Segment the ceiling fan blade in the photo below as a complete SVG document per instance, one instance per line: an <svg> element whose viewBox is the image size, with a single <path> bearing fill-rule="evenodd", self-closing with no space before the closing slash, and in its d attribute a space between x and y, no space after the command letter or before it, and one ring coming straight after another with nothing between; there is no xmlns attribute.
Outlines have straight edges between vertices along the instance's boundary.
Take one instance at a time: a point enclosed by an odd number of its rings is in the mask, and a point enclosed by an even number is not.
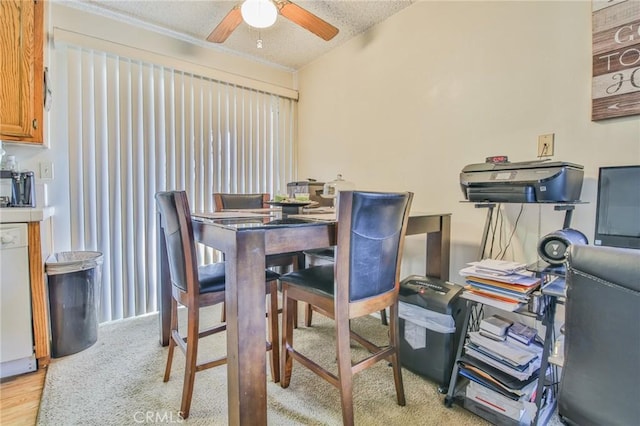
<svg viewBox="0 0 640 426"><path fill-rule="evenodd" d="M208 41L216 43L223 43L231 34L238 26L242 21L240 5L235 5L230 11L222 20L207 38Z"/></svg>
<svg viewBox="0 0 640 426"><path fill-rule="evenodd" d="M281 14L291 21L299 25L327 41L331 40L334 36L338 34L339 30L335 27L317 16L288 0L278 0L276 2Z"/></svg>

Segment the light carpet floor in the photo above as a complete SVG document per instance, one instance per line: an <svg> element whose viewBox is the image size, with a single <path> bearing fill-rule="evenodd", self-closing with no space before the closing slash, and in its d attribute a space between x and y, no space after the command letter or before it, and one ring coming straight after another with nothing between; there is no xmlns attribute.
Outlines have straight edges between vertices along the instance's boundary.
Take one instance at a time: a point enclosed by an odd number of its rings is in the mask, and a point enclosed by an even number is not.
<svg viewBox="0 0 640 426"><path fill-rule="evenodd" d="M190 417L183 421L178 414L181 396L185 356L177 349L175 353L171 379L165 384L162 379L168 349L159 345L157 314L101 324L96 344L80 353L53 360L49 366L38 417L37 425L132 425L144 423L180 423L198 425L227 425L226 367L222 366L197 373ZM356 375L354 381L354 407L356 425L482 425L488 422L458 406L447 408L443 405L444 395L437 393L437 384L403 369L403 376L407 406L401 407L396 404L391 368L383 361L375 366ZM268 423L275 425L341 425L341 414L338 390L294 361L293 374L289 388L283 389L267 377ZM328 368L336 367L335 360L332 321L316 314L312 328L301 326L294 335L296 347L311 354L320 354L319 363ZM376 334L383 343L387 330L376 318L368 317L354 321L354 328ZM225 346L224 334L201 340L199 354L223 353ZM220 316L217 306L204 311L201 321L216 321Z"/></svg>

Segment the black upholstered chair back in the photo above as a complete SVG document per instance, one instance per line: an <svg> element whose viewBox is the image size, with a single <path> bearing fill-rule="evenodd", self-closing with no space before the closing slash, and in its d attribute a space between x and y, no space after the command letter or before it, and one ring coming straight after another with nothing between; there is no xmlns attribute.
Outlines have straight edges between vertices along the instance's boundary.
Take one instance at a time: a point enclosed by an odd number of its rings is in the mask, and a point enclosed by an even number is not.
<svg viewBox="0 0 640 426"><path fill-rule="evenodd" d="M558 411L566 423L574 425L637 425L640 420L640 285L640 250L580 245L571 245L567 262L564 361L558 399Z"/></svg>
<svg viewBox="0 0 640 426"><path fill-rule="evenodd" d="M338 235L346 231L349 236L348 252L349 278L349 303L392 291L396 285L398 278L403 241L402 234L405 217L408 213L411 197L410 193L385 193L354 191L340 194L340 215ZM338 258L341 250L344 250L344 245L338 247ZM350 220L342 220L348 216ZM351 211L346 210L350 207Z"/></svg>
<svg viewBox="0 0 640 426"><path fill-rule="evenodd" d="M189 279L195 288L197 281L197 262L190 211L186 191L168 191L166 192L158 192L155 196L158 209L160 213L162 227L164 232L170 273L172 284L186 292L190 291L189 286Z"/></svg>
<svg viewBox="0 0 640 426"><path fill-rule="evenodd" d="M229 209L259 209L264 207L264 202L268 195L265 198L265 194L261 193L249 194L221 193L214 194L214 198L216 205L216 210Z"/></svg>

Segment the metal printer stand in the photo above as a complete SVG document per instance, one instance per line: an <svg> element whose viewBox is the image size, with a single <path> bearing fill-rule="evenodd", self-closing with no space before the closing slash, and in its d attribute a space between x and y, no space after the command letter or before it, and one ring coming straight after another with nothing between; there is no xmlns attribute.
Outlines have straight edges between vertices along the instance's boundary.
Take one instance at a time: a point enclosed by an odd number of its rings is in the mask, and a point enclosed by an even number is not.
<svg viewBox="0 0 640 426"><path fill-rule="evenodd" d="M545 326L545 333L541 363L535 398L536 411L535 416L529 424L528 419L516 420L482 406L467 398L465 389L469 379L459 376L459 363L470 331L478 331L480 323L484 315L484 304L467 299L466 313L462 325L462 337L459 342L447 394L444 400L445 407L450 408L454 402L495 424L502 425L545 425L549 420L556 407L556 399L559 377L557 367L549 363L549 358L555 339L555 319L557 298L555 295L543 294L542 303L545 307L541 313L537 314L529 312L526 306L512 313L535 318ZM477 208L488 208L479 256L482 260L485 255L485 248L496 203L475 204ZM559 204L554 206L555 210L565 211L563 228L569 228L575 206L571 204ZM537 275L542 271L536 271Z"/></svg>

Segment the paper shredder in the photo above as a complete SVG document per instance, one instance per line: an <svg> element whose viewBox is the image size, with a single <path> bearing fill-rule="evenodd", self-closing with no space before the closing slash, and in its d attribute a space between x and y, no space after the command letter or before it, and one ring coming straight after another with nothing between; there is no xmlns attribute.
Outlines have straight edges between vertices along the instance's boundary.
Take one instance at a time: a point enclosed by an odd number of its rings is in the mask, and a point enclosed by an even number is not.
<svg viewBox="0 0 640 426"><path fill-rule="evenodd" d="M465 299L459 298L464 287L432 277L413 275L404 279L400 284L399 297L400 359L403 366L412 372L437 382L441 393L447 392L449 382L462 329L466 306Z"/></svg>

